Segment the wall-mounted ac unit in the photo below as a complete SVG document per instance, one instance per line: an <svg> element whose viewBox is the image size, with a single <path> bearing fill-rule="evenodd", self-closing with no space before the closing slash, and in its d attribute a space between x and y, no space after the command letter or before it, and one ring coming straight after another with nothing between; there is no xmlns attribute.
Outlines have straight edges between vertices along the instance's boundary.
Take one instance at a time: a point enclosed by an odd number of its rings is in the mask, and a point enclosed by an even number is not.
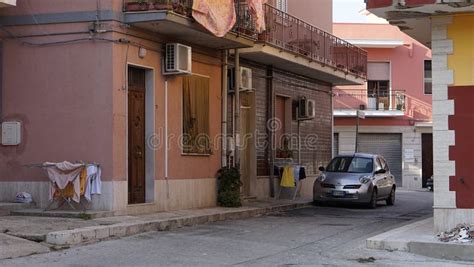
<svg viewBox="0 0 474 267"><path fill-rule="evenodd" d="M252 91L254 90L252 82L252 69L244 67L241 67L240 70L241 77L240 84L240 90L246 92Z"/></svg>
<svg viewBox="0 0 474 267"><path fill-rule="evenodd" d="M298 110L297 117L298 120L307 120L314 119L316 114L315 105L315 101L313 100L309 100L305 97L301 97L299 100Z"/></svg>
<svg viewBox="0 0 474 267"><path fill-rule="evenodd" d="M192 72L192 51L191 47L187 46L177 43L169 43L165 45L165 53L163 71L164 75L189 74L193 73Z"/></svg>
<svg viewBox="0 0 474 267"><path fill-rule="evenodd" d="M252 69L244 67L240 67L240 72L241 76L240 83L240 92L251 92L255 90L253 87L252 76ZM228 69L228 89L229 93L235 93L235 68L232 68Z"/></svg>

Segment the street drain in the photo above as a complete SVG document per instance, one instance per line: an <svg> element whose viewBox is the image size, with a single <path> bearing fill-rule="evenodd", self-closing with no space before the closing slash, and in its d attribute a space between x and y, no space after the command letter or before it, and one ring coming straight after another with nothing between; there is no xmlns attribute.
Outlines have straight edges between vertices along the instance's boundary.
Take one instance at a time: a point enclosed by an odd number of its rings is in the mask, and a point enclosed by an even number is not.
<svg viewBox="0 0 474 267"><path fill-rule="evenodd" d="M375 262L376 259L373 257L370 257L366 258L359 258L356 260L360 263L371 263Z"/></svg>
<svg viewBox="0 0 474 267"><path fill-rule="evenodd" d="M319 224L322 226L352 226L352 224L343 224L331 223L327 223L325 224Z"/></svg>

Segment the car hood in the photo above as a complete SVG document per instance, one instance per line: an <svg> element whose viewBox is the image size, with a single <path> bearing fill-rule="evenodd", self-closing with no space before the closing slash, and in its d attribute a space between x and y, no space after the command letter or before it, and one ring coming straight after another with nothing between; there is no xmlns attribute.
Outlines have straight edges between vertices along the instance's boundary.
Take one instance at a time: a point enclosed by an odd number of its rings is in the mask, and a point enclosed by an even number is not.
<svg viewBox="0 0 474 267"><path fill-rule="evenodd" d="M359 180L361 176L371 176L371 173L350 173L330 172L323 172L326 177L326 178L323 183L327 183L337 185L359 184L360 182Z"/></svg>

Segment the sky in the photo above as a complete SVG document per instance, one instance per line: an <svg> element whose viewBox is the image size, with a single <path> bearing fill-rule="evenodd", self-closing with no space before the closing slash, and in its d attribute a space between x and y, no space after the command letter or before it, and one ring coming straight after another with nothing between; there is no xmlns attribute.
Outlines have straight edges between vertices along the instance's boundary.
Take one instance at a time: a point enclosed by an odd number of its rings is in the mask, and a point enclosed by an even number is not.
<svg viewBox="0 0 474 267"><path fill-rule="evenodd" d="M336 22L364 23L386 23L386 21L382 19L378 18L374 14L367 15L367 11L365 11L365 5L364 0L333 0L333 21Z"/></svg>

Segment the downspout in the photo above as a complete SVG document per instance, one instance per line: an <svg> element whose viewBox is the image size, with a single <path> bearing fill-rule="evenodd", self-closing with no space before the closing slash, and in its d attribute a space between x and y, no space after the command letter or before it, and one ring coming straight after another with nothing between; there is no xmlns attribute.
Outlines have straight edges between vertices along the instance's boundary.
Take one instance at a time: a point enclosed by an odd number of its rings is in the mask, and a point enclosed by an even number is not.
<svg viewBox="0 0 474 267"><path fill-rule="evenodd" d="M269 142L267 149L268 156L269 160L270 182L270 197L275 197L274 178L274 154L275 156L274 147L274 132L271 125L270 126L270 121L274 118L273 105L273 70L272 66L268 66L266 71L267 87L267 134Z"/></svg>
<svg viewBox="0 0 474 267"><path fill-rule="evenodd" d="M331 159L338 155L335 155L334 153L335 149L334 148L335 139L334 141L334 105L333 100L334 96L333 91L333 87L331 87L330 95L331 107L331 150L332 148L331 155L332 155ZM338 150L339 152L339 147Z"/></svg>
<svg viewBox="0 0 474 267"><path fill-rule="evenodd" d="M235 103L234 112L235 134L235 146L234 163L236 167L240 168L240 131L240 89L241 85L240 83L241 79L240 66L240 58L239 51L236 47L234 54L235 60L235 69L234 67L235 75Z"/></svg>
<svg viewBox="0 0 474 267"><path fill-rule="evenodd" d="M221 147L222 151L221 158L221 167L227 166L227 101L228 75L227 77L228 67L228 50L222 50L222 59L223 63L222 68L222 86L221 97L222 101L221 106L221 116L222 126Z"/></svg>
<svg viewBox="0 0 474 267"><path fill-rule="evenodd" d="M168 180L169 176L168 171L169 165L168 167L169 162L168 147L169 146L168 141L168 82L169 81L165 80L165 86L164 107L165 111L164 126L164 138L165 138L164 142L164 146L165 150L164 157L165 164L164 169L165 175L166 189L167 199L171 198L170 197L169 192L169 182Z"/></svg>

